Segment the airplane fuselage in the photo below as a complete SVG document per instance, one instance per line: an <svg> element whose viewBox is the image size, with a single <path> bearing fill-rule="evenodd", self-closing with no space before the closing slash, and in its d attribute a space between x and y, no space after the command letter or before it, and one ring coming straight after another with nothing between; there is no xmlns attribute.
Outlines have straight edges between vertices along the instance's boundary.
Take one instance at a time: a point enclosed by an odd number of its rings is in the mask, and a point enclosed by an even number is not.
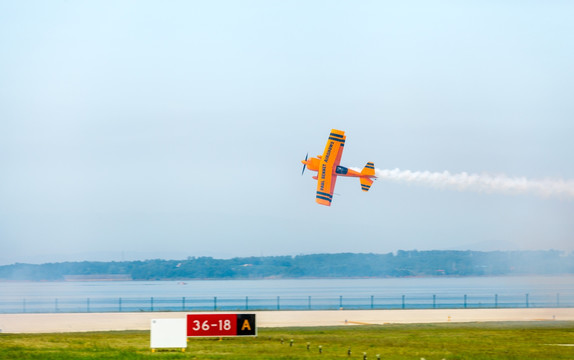
<svg viewBox="0 0 574 360"><path fill-rule="evenodd" d="M373 178L376 176L364 175L359 172L353 170L342 166L337 166L332 169L332 174L337 176L354 177ZM321 165L321 156L314 158L312 158L306 161L302 160L302 164L306 165L309 170L317 172L321 171L320 167ZM313 178L316 179L315 175Z"/></svg>

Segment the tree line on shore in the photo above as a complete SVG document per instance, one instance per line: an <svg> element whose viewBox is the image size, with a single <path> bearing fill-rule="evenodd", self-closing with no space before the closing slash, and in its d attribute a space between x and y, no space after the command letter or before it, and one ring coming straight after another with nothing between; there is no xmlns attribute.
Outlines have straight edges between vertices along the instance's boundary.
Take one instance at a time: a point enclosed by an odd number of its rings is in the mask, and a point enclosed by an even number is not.
<svg viewBox="0 0 574 360"><path fill-rule="evenodd" d="M217 259L210 257L189 257L184 260L170 260L154 259L139 261L123 261L97 262L93 261L34 264L17 263L10 265L0 266L0 280L37 281L60 281L72 276L76 279L80 276L108 275L112 276L123 275L134 280L232 279L297 278L321 277L326 278L357 277L401 277L424 276L478 276L574 274L574 254L554 250L538 251L493 251L489 252L436 250L430 251L408 251L400 250L395 253L380 254L362 253L314 254L309 255L283 256L240 257L229 259Z"/></svg>

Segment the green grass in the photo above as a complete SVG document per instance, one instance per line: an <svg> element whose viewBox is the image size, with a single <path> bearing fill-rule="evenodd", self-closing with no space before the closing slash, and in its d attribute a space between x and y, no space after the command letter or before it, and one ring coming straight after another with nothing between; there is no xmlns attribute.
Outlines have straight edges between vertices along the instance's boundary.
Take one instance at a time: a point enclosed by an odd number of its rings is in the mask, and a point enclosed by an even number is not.
<svg viewBox="0 0 574 360"><path fill-rule="evenodd" d="M336 359L362 359L365 351L369 360L376 359L376 354L380 354L381 359L517 359L574 359L574 347L549 344L574 344L574 322L529 322L525 323L495 323L390 325L300 328L261 328L257 338L225 338L221 340L208 338L190 339L185 353L175 350L165 350L152 353L149 347L149 331L100 332L51 334L0 334L0 359L39 359L46 360L59 359L63 360L76 359ZM350 346L352 352L351 357L347 353ZM293 346L288 345L293 338ZM306 350L309 342L311 350ZM322 345L322 355L318 352Z"/></svg>

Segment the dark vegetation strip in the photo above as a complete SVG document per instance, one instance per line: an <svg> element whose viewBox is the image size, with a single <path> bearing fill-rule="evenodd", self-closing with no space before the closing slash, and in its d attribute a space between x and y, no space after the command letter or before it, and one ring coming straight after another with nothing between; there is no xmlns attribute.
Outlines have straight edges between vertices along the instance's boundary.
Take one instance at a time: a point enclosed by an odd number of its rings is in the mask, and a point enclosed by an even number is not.
<svg viewBox="0 0 574 360"><path fill-rule="evenodd" d="M48 263L39 265L18 263L9 265L0 266L0 280L51 281L91 279L106 278L110 280L224 279L298 278L313 277L331 278L356 277L456 276L489 276L533 274L550 275L574 273L574 254L551 250L545 251L498 251L490 252L468 251L418 251L414 250L383 254L362 254L350 253L289 256L249 257L226 259L215 259L211 257L189 257L184 260L164 260L158 259L141 261L79 262Z"/></svg>

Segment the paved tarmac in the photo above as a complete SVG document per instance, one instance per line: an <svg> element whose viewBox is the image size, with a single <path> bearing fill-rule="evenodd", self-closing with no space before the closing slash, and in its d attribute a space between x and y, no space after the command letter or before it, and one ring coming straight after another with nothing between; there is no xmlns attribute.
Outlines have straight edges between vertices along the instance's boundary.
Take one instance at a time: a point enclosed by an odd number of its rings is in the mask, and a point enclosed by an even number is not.
<svg viewBox="0 0 574 360"><path fill-rule="evenodd" d="M409 323L479 322L524 321L574 321L574 308L529 308L525 309L447 309L395 310L337 310L315 311L243 311L237 313L255 313L258 327L298 327L321 326L346 326L376 324ZM5 333L44 333L67 332L107 331L138 330L150 330L151 319L185 318L186 312L138 312L136 313L92 313L0 314L0 332Z"/></svg>

